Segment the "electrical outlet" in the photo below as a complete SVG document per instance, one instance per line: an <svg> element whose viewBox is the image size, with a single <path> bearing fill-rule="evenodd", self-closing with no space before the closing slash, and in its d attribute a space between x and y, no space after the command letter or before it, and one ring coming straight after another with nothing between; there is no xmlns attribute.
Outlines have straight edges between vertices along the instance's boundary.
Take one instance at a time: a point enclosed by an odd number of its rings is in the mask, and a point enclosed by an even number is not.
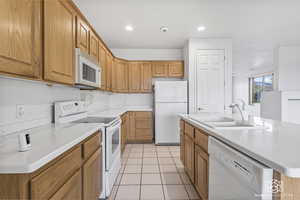
<svg viewBox="0 0 300 200"><path fill-rule="evenodd" d="M18 119L22 119L24 117L25 113L25 106L23 105L17 105L16 108L16 118Z"/></svg>

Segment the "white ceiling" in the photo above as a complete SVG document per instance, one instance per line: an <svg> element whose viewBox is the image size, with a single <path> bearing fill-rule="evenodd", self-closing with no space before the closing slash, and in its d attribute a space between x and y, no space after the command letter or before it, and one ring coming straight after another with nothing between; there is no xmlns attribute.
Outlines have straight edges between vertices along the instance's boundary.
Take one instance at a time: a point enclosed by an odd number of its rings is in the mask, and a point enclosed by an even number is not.
<svg viewBox="0 0 300 200"><path fill-rule="evenodd" d="M240 55L236 59L234 63L236 65L242 64L253 68L273 64L273 49L280 44L300 44L300 0L73 0L88 19L109 47L114 48L182 48L187 39L193 37L229 37L233 39L233 51ZM124 27L130 23L134 28L134 32L125 32ZM208 29L204 32L198 32L196 28L200 25L205 25ZM169 30L166 34L159 31L161 26L168 26Z"/></svg>

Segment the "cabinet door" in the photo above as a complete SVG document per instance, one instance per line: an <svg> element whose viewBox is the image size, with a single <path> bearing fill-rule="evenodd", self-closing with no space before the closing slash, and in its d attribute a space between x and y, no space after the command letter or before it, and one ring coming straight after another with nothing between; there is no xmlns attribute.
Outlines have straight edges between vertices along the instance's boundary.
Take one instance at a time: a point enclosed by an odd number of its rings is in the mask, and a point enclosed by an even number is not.
<svg viewBox="0 0 300 200"><path fill-rule="evenodd" d="M106 81L106 90L111 91L112 89L112 63L113 65L112 56L110 55L111 54L107 52L106 63L106 69L107 73L105 74L107 74Z"/></svg>
<svg viewBox="0 0 300 200"><path fill-rule="evenodd" d="M112 83L113 91L118 92L128 92L128 66L126 62L124 61L118 61L118 60L114 62L113 66L113 70L112 75L113 73Z"/></svg>
<svg viewBox="0 0 300 200"><path fill-rule="evenodd" d="M141 67L141 63L135 62L129 62L128 68L129 72L129 92L136 93L141 91L141 82L142 84L141 77L141 72L142 68Z"/></svg>
<svg viewBox="0 0 300 200"><path fill-rule="evenodd" d="M106 52L104 46L100 45L100 52L99 50L100 54L99 55L100 59L101 75L101 89L104 90L106 89L106 84L107 78L106 80L107 74L106 59Z"/></svg>
<svg viewBox="0 0 300 200"><path fill-rule="evenodd" d="M185 148L184 144L185 146L184 139L184 133L182 130L180 133L180 159L183 164L185 163L185 158L184 157L185 153L185 149L183 148Z"/></svg>
<svg viewBox="0 0 300 200"><path fill-rule="evenodd" d="M77 36L76 40L76 44L77 48L81 48L80 49L88 54L89 52L89 31L90 31L89 27L86 22L82 20L79 16L76 17L77 21L76 28L77 32L76 36Z"/></svg>
<svg viewBox="0 0 300 200"><path fill-rule="evenodd" d="M129 132L127 134L127 140L130 142L134 142L135 140L135 113L133 112L129 112Z"/></svg>
<svg viewBox="0 0 300 200"><path fill-rule="evenodd" d="M19 0L0 0L0 25L1 23L0 34L1 41L0 50L0 73L25 76L32 78L39 78L41 75L41 69L42 65L41 61L42 51L41 18L41 0L35 0L21 1Z"/></svg>
<svg viewBox="0 0 300 200"><path fill-rule="evenodd" d="M169 62L168 75L170 77L176 77L180 78L184 76L184 65L182 61L172 61L174 62Z"/></svg>
<svg viewBox="0 0 300 200"><path fill-rule="evenodd" d="M99 62L99 41L96 35L93 31L90 31L89 34L89 54L94 58L97 63Z"/></svg>
<svg viewBox="0 0 300 200"><path fill-rule="evenodd" d="M82 182L81 171L79 170L53 195L50 199L51 200L81 200L82 198Z"/></svg>
<svg viewBox="0 0 300 200"><path fill-rule="evenodd" d="M98 200L103 188L102 185L102 147L99 148L87 161L83 166L83 199L86 200Z"/></svg>
<svg viewBox="0 0 300 200"><path fill-rule="evenodd" d="M184 142L184 148L185 156L184 154L185 160L184 164L185 168L185 169L192 182L194 183L194 145L193 138L192 140L189 136L185 135Z"/></svg>
<svg viewBox="0 0 300 200"><path fill-rule="evenodd" d="M152 62L152 73L153 77L167 77L168 75L168 62Z"/></svg>
<svg viewBox="0 0 300 200"><path fill-rule="evenodd" d="M151 93L152 91L152 67L151 63L142 63L142 68L141 72L142 76L141 77L142 81L141 86L141 91L145 93Z"/></svg>
<svg viewBox="0 0 300 200"><path fill-rule="evenodd" d="M127 127L126 129L127 123L127 115L126 113L121 116L122 121L121 130L121 152L123 153L125 149L126 141Z"/></svg>
<svg viewBox="0 0 300 200"><path fill-rule="evenodd" d="M201 197L201 199L206 200L208 199L208 183L209 163L209 155L204 151L197 145L195 145L195 186Z"/></svg>
<svg viewBox="0 0 300 200"><path fill-rule="evenodd" d="M74 12L70 5L66 1L62 0L54 0L50 1L44 1L44 67L44 79L51 81L69 84L74 84L74 69L75 61L74 57L75 39L75 17Z"/></svg>

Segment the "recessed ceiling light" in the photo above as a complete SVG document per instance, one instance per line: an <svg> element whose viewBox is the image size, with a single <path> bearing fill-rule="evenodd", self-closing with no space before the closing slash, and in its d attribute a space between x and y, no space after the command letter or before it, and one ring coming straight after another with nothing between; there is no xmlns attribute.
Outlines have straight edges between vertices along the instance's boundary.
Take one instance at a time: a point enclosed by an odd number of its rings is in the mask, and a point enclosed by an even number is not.
<svg viewBox="0 0 300 200"><path fill-rule="evenodd" d="M134 29L131 25L127 25L126 27L125 25L125 30L128 31L133 31Z"/></svg>
<svg viewBox="0 0 300 200"><path fill-rule="evenodd" d="M161 32L167 32L168 31L168 27L164 26L163 26L160 28Z"/></svg>
<svg viewBox="0 0 300 200"><path fill-rule="evenodd" d="M206 27L204 26L200 26L196 29L200 32L207 30L206 29Z"/></svg>

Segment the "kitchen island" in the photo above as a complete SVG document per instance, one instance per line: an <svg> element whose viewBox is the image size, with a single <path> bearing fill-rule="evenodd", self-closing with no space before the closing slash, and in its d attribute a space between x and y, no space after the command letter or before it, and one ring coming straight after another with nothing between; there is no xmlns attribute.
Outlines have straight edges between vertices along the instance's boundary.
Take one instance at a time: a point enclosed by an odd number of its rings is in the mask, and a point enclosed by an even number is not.
<svg viewBox="0 0 300 200"><path fill-rule="evenodd" d="M282 184L279 190L273 198L282 199L300 199L299 191L300 187L300 158L294 155L299 151L300 137L300 126L298 125L265 119L255 117L250 120L254 127L243 128L239 127L223 128L216 128L206 125L204 122L217 117L212 113L203 113L198 115L180 115L181 121L181 156L186 170L199 192L203 199L208 199L208 171L209 167L208 141L209 136L216 138L231 147L259 162L273 169L274 169L274 178ZM200 165L202 166L197 166L197 160ZM207 174L203 175L206 170Z"/></svg>

